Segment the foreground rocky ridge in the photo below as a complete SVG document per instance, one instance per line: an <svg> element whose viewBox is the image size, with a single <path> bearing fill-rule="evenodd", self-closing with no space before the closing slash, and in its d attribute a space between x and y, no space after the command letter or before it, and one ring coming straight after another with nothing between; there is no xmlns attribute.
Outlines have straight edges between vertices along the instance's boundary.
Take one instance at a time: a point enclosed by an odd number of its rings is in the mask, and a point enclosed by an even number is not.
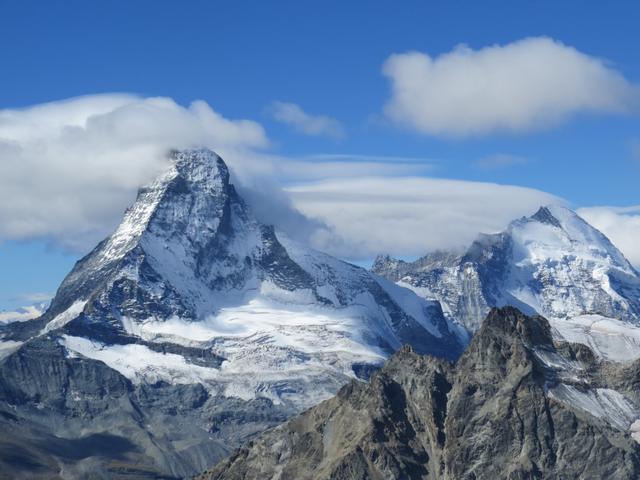
<svg viewBox="0 0 640 480"><path fill-rule="evenodd" d="M586 478L632 479L640 476L640 446L632 437L640 417L639 400L640 362L621 364L602 362L585 346L572 344L553 344L549 323L543 317L527 317L513 307L492 310L473 339L469 348L455 364L427 356L420 356L407 347L394 355L381 370L374 374L369 384L353 382L342 389L337 395L282 425L266 432L199 478L203 480L255 479L493 479L563 479Z"/></svg>

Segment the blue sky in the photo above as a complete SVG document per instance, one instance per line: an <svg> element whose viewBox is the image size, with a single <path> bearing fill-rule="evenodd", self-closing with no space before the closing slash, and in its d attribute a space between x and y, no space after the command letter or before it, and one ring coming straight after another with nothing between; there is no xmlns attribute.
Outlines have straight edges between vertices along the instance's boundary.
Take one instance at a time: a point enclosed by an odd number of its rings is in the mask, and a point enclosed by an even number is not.
<svg viewBox="0 0 640 480"><path fill-rule="evenodd" d="M383 110L391 95L390 80L381 70L391 54L417 51L435 58L463 43L474 51L494 44L505 45L530 37L548 37L591 57L598 58L632 85L640 84L640 61L638 57L640 6L637 2L534 1L530 2L203 2L138 1L134 2L41 2L0 0L0 63L2 70L0 109L15 110L47 102L100 93L125 92L145 97L167 96L184 106L200 98L226 118L249 119L262 125L270 141L267 153L287 157L306 157L319 154L385 156L427 160L434 164L428 176L526 186L563 198L575 207L638 205L639 160L633 153L640 131L637 113L578 112L550 127L515 133L502 131L461 138L415 131L389 121ZM83 249L70 249L43 235L6 238L0 246L0 309L18 306L26 293L52 292ZM345 135L306 135L273 118L273 101L292 102L311 114L328 116L339 124ZM479 159L511 158L513 165L482 169Z"/></svg>

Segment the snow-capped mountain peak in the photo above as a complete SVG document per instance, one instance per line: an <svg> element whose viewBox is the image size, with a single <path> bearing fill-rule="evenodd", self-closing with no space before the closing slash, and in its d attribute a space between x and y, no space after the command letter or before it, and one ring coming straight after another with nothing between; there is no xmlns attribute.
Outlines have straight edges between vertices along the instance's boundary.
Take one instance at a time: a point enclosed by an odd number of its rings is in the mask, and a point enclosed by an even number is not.
<svg viewBox="0 0 640 480"><path fill-rule="evenodd" d="M640 275L608 238L568 208L560 206L543 206L533 215L515 220L502 232L489 235L480 235L464 254L436 252L413 262L399 262L387 257L380 257L374 265L373 271L412 289L424 297L440 301L449 317L464 323L470 330L475 330L491 307L514 306L529 314L541 314L553 322L566 321L586 315L595 315L624 322L628 325L640 325ZM638 334L631 332L625 338L636 338ZM580 338L584 338L583 327L579 326ZM566 325L562 324L558 328L568 332Z"/></svg>
<svg viewBox="0 0 640 480"><path fill-rule="evenodd" d="M120 258L136 244L147 230L157 231L162 230L168 235L184 235L193 243L201 242L207 231L215 230L219 223L224 202L219 202L219 197L229 186L229 173L227 167L217 155L207 150L192 150L172 153L170 166L162 175L149 185L140 189L135 204L127 210L122 222L115 232L99 250L99 258L103 261L110 261ZM208 212L207 204L213 204L218 211ZM187 207L189 211L180 211L180 207Z"/></svg>
<svg viewBox="0 0 640 480"><path fill-rule="evenodd" d="M251 249L257 248L259 226L251 217L245 205L229 182L229 172L223 161L213 152L203 148L171 153L171 165L161 176L149 185L140 189L136 201L126 212L123 220L114 233L77 264L62 284L52 304L52 311L59 315L79 299L85 300L118 270L125 277L136 280L152 269L155 275L164 278L156 286L170 296L193 297L189 305L182 305L180 310L189 310L191 315L197 315L200 307L197 300L211 275L218 276L217 280L231 282L245 270L244 259ZM226 255L224 269L213 258L208 263L204 257L215 248L237 249L234 255Z"/></svg>
<svg viewBox="0 0 640 480"><path fill-rule="evenodd" d="M507 230L514 241L514 247L519 250L514 253L522 255L522 261L553 261L572 256L578 257L600 264L606 264L611 267L632 275L636 273L630 263L605 235L590 225L573 211L565 207L559 206L546 206L539 209L534 215L517 220L511 223Z"/></svg>
<svg viewBox="0 0 640 480"><path fill-rule="evenodd" d="M464 328L445 319L438 304L422 298L364 270L298 244L258 221L230 182L228 169L220 157L208 150L198 149L172 153L171 167L152 184L141 189L136 200L115 232L76 265L62 284L45 317L46 322L39 334L61 333L61 341L70 352L103 361L135 381L161 379L181 383L200 382L223 394L245 398L264 396L277 402L290 401L306 406L333 393L346 379L357 375L355 366L380 364L385 357L408 342L419 351L456 359L468 339ZM172 344L174 353L186 348L207 349L226 361L222 368L184 365L184 358L170 359L157 351L157 344ZM305 390L304 396L281 392L284 381L292 391ZM309 381L308 372L314 372L319 381Z"/></svg>
<svg viewBox="0 0 640 480"><path fill-rule="evenodd" d="M247 437L335 394L344 384L355 378L364 379L392 353L408 342L419 352L455 360L469 341L467 330L444 316L440 305L360 268L296 243L271 226L260 223L232 185L226 164L214 152L196 149L173 153L169 168L156 181L143 188L116 231L76 264L62 283L47 311L40 318L4 325L0 334L0 403L21 406L10 410L26 426L16 434L17 441L37 430L47 437L108 432L108 440L117 434L131 444L133 462L174 477L190 477ZM89 432L85 418L92 418Z"/></svg>

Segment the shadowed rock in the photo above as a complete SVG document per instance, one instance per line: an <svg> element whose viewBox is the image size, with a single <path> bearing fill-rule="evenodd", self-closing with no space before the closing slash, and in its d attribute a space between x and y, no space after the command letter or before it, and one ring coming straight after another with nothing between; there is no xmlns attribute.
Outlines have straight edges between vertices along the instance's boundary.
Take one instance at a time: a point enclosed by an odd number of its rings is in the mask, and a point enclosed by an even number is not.
<svg viewBox="0 0 640 480"><path fill-rule="evenodd" d="M283 425L268 431L199 478L203 480L268 479L278 478L351 480L360 479L564 479L589 478L634 479L640 475L640 446L630 437L629 426L640 414L638 410L638 363L626 365L599 363L586 347L568 344L553 345L548 322L543 317L527 317L513 307L492 310L473 339L470 346L456 364L416 354L407 346L392 357L367 385L355 382L344 387L337 396L311 409ZM607 407L600 411L598 402Z"/></svg>

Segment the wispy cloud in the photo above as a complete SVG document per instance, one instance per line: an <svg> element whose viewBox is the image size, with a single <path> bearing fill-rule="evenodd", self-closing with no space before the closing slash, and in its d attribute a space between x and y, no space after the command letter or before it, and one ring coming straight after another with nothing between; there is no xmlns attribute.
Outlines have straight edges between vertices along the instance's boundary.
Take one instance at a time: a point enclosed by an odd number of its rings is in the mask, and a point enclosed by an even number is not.
<svg viewBox="0 0 640 480"><path fill-rule="evenodd" d="M313 115L306 112L298 105L294 103L276 101L271 104L269 109L276 121L286 124L292 127L297 131L304 134L314 136L325 136L337 139L345 138L345 131L341 123L337 120L331 117L324 115Z"/></svg>
<svg viewBox="0 0 640 480"><path fill-rule="evenodd" d="M274 164L278 166L280 179L283 184L287 184L333 178L384 177L415 176L422 176L432 173L437 167L438 161L426 158L355 154L313 154L295 158L287 157L278 157L274 159Z"/></svg>
<svg viewBox="0 0 640 480"><path fill-rule="evenodd" d="M45 312L39 308L35 306L25 306L27 307L22 307L14 311L0 311L0 324L6 324L30 320L38 317Z"/></svg>
<svg viewBox="0 0 640 480"><path fill-rule="evenodd" d="M491 170L524 165L528 163L528 158L516 155L502 153L498 153L479 159L473 164L478 168L486 170Z"/></svg>
<svg viewBox="0 0 640 480"><path fill-rule="evenodd" d="M133 199L137 188L166 166L165 151L197 144L212 147L225 158L232 171L233 181L264 223L271 223L298 239L308 239L317 248L339 256L360 259L385 251L395 255L418 255L433 249L467 245L479 231L498 231L514 218L535 211L540 205L562 201L542 191L513 186L428 178L441 161L437 159L359 154L321 154L299 157L287 157L264 152L270 142L260 124L247 120L232 120L221 116L202 101L185 108L168 99L148 99L125 95L104 95L34 106L23 110L0 110L0 239L52 238L60 245L86 250L107 234L120 220L123 210ZM633 225L640 212L604 211L613 217L611 224L618 227L603 230L635 261L640 261L640 252L634 253L639 234ZM47 300L45 293L24 295L25 304ZM608 217L602 214L594 221L599 227ZM24 318L31 313L23 311L11 318Z"/></svg>
<svg viewBox="0 0 640 480"><path fill-rule="evenodd" d="M627 80L603 60L590 56L560 42L546 37L525 39L504 45L496 45L476 50L462 45L449 52L436 57L416 51L391 55L385 63L382 72L392 81L392 95L385 107L385 113L391 120L425 134L458 137L478 136L500 132L525 132L544 129L561 122L570 116L581 112L604 113L626 113L638 107L638 87Z"/></svg>
<svg viewBox="0 0 640 480"><path fill-rule="evenodd" d="M338 153L338 154L319 153L317 154L306 155L305 158L316 160L325 160L348 161L352 162L356 161L389 163L393 162L402 163L410 163L415 164L434 165L441 162L437 159L424 157L394 156L363 154Z"/></svg>
<svg viewBox="0 0 640 480"><path fill-rule="evenodd" d="M410 177L367 177L348 179L336 178L287 188L295 206L307 216L321 220L331 228L317 233L314 239L317 248L349 258L358 259L367 258L379 253L409 256L421 255L432 250L466 246L481 232L497 232L515 218L532 213L544 204L562 203L561 199L537 190L507 185L443 179Z"/></svg>

